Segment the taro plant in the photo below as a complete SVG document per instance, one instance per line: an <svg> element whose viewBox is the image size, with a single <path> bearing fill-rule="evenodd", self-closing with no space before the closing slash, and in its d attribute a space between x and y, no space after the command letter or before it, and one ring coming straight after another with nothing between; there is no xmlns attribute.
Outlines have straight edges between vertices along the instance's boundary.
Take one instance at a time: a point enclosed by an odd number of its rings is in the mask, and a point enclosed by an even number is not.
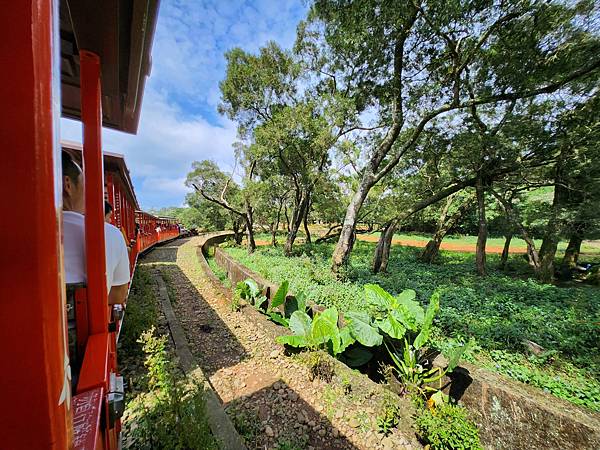
<svg viewBox="0 0 600 450"><path fill-rule="evenodd" d="M415 299L416 295L413 290L405 290L399 296L394 297L378 286L366 284L365 289L368 302L374 317L374 324L389 337L385 341L385 345L395 366L393 370L408 389L423 395L439 390L430 385L439 381L447 374L454 370L470 344L454 348L447 353L448 363L447 368L432 367L428 354L428 346L435 316L439 310L440 296L437 291L432 295L426 312Z"/></svg>
<svg viewBox="0 0 600 450"><path fill-rule="evenodd" d="M238 282L236 286L235 293L235 297L240 298L246 301L250 304L254 306L258 310L260 310L262 306L268 299L263 295L261 295L261 291L259 287L256 282L252 279L248 278L248 279Z"/></svg>
<svg viewBox="0 0 600 450"><path fill-rule="evenodd" d="M307 348L313 350L324 348L334 355L337 355L344 351L353 340L347 327L338 328L338 313L337 308L333 307L325 310L313 319L305 312L298 310L293 312L289 320L289 327L293 333L292 335L286 335L277 337L276 342L299 348Z"/></svg>

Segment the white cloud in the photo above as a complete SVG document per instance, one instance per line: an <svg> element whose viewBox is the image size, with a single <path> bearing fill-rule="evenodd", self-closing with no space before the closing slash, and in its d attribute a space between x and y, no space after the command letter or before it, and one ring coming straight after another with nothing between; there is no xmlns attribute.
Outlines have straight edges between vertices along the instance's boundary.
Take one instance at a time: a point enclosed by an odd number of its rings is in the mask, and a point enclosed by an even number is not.
<svg viewBox="0 0 600 450"><path fill-rule="evenodd" d="M235 124L222 119L219 125L210 124L200 116L182 117L181 112L177 107L167 102L165 98L149 90L146 96L138 135L131 135L107 129L103 130L103 148L108 151L124 154L128 166L132 175L138 199L144 208L157 207L182 204L187 190L183 184L186 174L190 170L192 161L207 159L213 160L223 167L230 167L233 162L232 145L236 137ZM62 138L81 142L81 128L78 122L62 119Z"/></svg>
<svg viewBox="0 0 600 450"><path fill-rule="evenodd" d="M193 161L212 158L225 171L233 169L233 151L231 146L236 137L235 124L218 115L216 110L220 97L218 84L225 76L225 51L236 46L254 52L271 39L288 48L293 44L297 24L305 15L306 9L301 0L259 0L251 2L240 0L215 1L187 0L162 0L160 8L152 55L152 73L148 81L144 97L138 134L134 136L110 130L103 131L103 143L105 149L124 154L133 179L137 197L143 208L182 205L187 191L183 183ZM61 122L63 138L81 142L81 131L79 123L65 119Z"/></svg>

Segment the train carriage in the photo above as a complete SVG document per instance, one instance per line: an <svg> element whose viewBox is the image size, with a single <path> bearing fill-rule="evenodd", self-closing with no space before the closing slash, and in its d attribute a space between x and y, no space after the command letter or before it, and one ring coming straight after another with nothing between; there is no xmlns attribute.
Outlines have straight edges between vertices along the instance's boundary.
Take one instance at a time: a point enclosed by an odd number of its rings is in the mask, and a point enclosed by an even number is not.
<svg viewBox="0 0 600 450"><path fill-rule="evenodd" d="M4 403L0 416L1 448L14 449L76 448L89 449L114 449L119 447L119 414L123 407L122 386L116 362L116 324L108 306L104 252L104 190L116 209L112 220L136 246L134 252L146 248L139 239L139 229L134 220L138 206L125 165L110 159L115 155L102 155L101 130L103 126L130 133L137 131L145 82L151 66L150 54L158 8L158 0L19 0L2 5L0 59L3 63L0 87L0 139L4 145L4 170L0 183L8 215L2 222L3 245L0 287L0 339L3 351L0 374ZM80 150L85 178L85 235L87 284L67 290L64 281L61 212L62 208L59 130L60 115L80 120L83 125L83 144ZM173 223L159 221L165 228L164 236L171 235ZM75 341L69 350L69 331L74 322ZM71 356L79 367L77 379L73 379Z"/></svg>

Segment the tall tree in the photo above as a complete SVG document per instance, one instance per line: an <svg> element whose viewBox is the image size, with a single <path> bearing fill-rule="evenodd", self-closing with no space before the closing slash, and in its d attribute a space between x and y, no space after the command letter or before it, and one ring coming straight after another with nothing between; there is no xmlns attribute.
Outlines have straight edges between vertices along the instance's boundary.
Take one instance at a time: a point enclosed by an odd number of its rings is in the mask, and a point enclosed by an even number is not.
<svg viewBox="0 0 600 450"><path fill-rule="evenodd" d="M361 168L361 180L348 206L339 240L333 254L332 266L335 271L347 262L352 248L354 233L360 210L372 187L388 174L417 142L431 120L450 111L480 105L512 101L557 91L572 81L588 75L599 68L598 43L578 25L594 5L591 1L574 4L561 4L542 2L405 2L401 6L390 0L316 0L312 6L308 25L301 26L299 32L300 47L313 54L316 48L322 56L319 71L326 83L332 84L355 102L357 115L369 110L377 116L375 128L386 126L383 134L376 131ZM472 81L484 80L475 86L471 96L467 88ZM561 30L561 39L554 39L557 30Z"/></svg>

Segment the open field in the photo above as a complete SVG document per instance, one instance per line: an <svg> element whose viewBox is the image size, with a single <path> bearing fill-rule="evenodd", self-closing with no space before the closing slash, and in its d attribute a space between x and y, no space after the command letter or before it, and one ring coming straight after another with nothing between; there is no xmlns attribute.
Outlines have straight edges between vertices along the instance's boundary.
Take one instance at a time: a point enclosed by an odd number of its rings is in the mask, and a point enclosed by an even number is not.
<svg viewBox="0 0 600 450"><path fill-rule="evenodd" d="M586 286L560 287L540 283L526 277L526 264L520 256L510 258L508 273L497 271L498 255L489 255L489 276L482 278L474 274L474 255L455 252L441 252L441 264L431 265L420 263L415 259L419 250L398 246L393 247L388 273L373 275L369 269L374 243L358 242L352 256L352 266L345 281L337 281L331 273L329 265L333 244L297 246L296 255L290 259L283 256L281 248L261 247L251 256L243 248L231 247L226 250L244 264L275 282L289 280L291 291L305 291L315 302L328 306L335 306L342 311L364 308L362 285L375 282L394 295L408 288L416 290L419 301L426 303L435 289L442 293L441 309L437 322L437 346L442 347L452 341L465 341L472 337L477 340L477 351L471 356L478 363L524 382L536 385L560 397L595 410L600 410L600 289ZM528 355L525 338L540 345L546 350L539 356Z"/></svg>

